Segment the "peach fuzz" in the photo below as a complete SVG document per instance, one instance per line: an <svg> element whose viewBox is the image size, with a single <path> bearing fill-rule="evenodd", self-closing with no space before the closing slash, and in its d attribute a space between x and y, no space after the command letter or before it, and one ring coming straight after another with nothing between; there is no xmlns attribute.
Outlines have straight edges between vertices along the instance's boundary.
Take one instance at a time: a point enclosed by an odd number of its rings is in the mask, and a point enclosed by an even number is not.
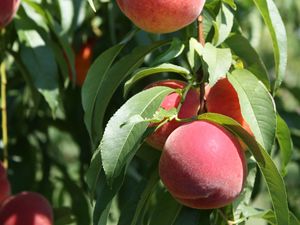
<svg viewBox="0 0 300 225"><path fill-rule="evenodd" d="M20 0L0 0L0 6L1 4L0 11L0 28L2 28L9 24L15 15L17 10L18 10L20 4Z"/></svg>
<svg viewBox="0 0 300 225"><path fill-rule="evenodd" d="M148 32L155 33L167 33L176 31L190 24L197 19L201 12L205 3L205 0L140 0L116 0L121 10L135 25Z"/></svg>
<svg viewBox="0 0 300 225"><path fill-rule="evenodd" d="M206 94L206 104L207 110L208 112L217 113L230 117L235 120L242 125L242 126L249 134L253 135L253 134L248 124L244 119L242 115L239 101L237 93L234 88L228 80L227 78L221 78L213 87L205 89L210 91Z"/></svg>
<svg viewBox="0 0 300 225"><path fill-rule="evenodd" d="M153 147L157 149L162 150L166 140L171 133L178 127L184 123L173 120L168 122L162 126L149 136L147 137L146 142ZM198 112L200 103L199 98L199 91L193 88L188 91L185 100L178 114L178 118L190 118L196 116ZM166 110L170 110L179 106L181 100L181 96L177 93L172 93L165 97L160 106L161 107ZM153 83L145 88L150 88L156 86L164 86L169 87L175 89L182 89L186 86L185 82L177 80L163 80L165 81L160 81ZM150 126L159 125L157 124L150 124Z"/></svg>
<svg viewBox="0 0 300 225"><path fill-rule="evenodd" d="M174 198L184 205L193 208L204 209L219 208L229 204L238 197L242 190L247 173L247 169L245 156L237 138L224 128L220 126L207 121L195 121L181 126L171 133L166 142L159 164L159 171L161 179L164 184Z"/></svg>
<svg viewBox="0 0 300 225"><path fill-rule="evenodd" d="M4 200L10 196L11 192L10 184L7 178L7 176L6 171L1 162L0 163L0 206Z"/></svg>
<svg viewBox="0 0 300 225"><path fill-rule="evenodd" d="M3 225L53 225L53 216L52 209L48 201L41 195L37 193L31 192L23 192L18 194L7 199L3 204L0 209L0 224Z"/></svg>

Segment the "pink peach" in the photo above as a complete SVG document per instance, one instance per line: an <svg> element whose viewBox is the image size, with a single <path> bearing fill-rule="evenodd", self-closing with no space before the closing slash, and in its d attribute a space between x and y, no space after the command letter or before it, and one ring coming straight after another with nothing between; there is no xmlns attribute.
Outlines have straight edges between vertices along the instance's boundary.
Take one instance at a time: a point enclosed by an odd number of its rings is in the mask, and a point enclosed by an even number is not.
<svg viewBox="0 0 300 225"><path fill-rule="evenodd" d="M0 209L0 224L3 225L53 225L53 216L52 209L48 201L41 195L37 193L31 192L23 192L18 194L7 199L3 204Z"/></svg>
<svg viewBox="0 0 300 225"><path fill-rule="evenodd" d="M184 205L193 208L204 209L219 208L231 203L235 199L237 198L242 191L247 171L245 156L237 138L224 128L220 126L207 121L195 121L179 127L171 133L166 142L162 154L159 165L159 172L162 181L173 197Z"/></svg>
<svg viewBox="0 0 300 225"><path fill-rule="evenodd" d="M207 110L208 112L217 113L227 116L232 118L242 125L243 128L248 131L251 135L253 134L248 124L244 119L241 112L241 109L238 96L236 91L227 78L221 78L213 87L205 89L209 91L206 96L206 104Z"/></svg>
<svg viewBox="0 0 300 225"><path fill-rule="evenodd" d="M206 0L139 0L116 0L121 10L135 25L148 32L157 33L167 33L176 31L192 23L200 14L202 10Z"/></svg>
<svg viewBox="0 0 300 225"><path fill-rule="evenodd" d="M20 0L0 0L0 6L1 4L0 11L0 28L2 28L9 24L15 15L17 10L18 10L20 4Z"/></svg>

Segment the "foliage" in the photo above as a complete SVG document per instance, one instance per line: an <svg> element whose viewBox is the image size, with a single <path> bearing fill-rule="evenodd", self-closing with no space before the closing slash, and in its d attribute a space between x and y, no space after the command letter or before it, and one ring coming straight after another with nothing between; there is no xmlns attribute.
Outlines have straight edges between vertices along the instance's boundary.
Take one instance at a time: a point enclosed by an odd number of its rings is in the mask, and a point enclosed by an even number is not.
<svg viewBox="0 0 300 225"><path fill-rule="evenodd" d="M203 13L203 25L206 44L202 46L197 40L197 26L196 22L177 32L161 35L147 33L136 28L120 11L115 1L103 0L99 1L23 0L15 19L0 34L0 61L6 65L7 79L7 98L9 167L8 172L13 194L24 190L40 192L49 199L55 211L55 224L100 225L109 224L130 225L138 224L164 225L229 224L233 221L239 224L268 224L289 225L299 224L300 180L300 124L299 120L300 98L300 80L298 76L300 52L299 47L300 5L299 1L247 0L207 0ZM148 84L161 79L174 78L187 81L191 85L197 86L203 80L212 85L226 75L238 94L243 116L253 131L254 137L248 134L236 121L224 116L208 113L201 114L197 119L214 121L236 134L247 147L248 175L244 190L240 197L227 207L211 210L198 210L185 207L174 200L160 180L157 167L161 153L147 145L144 140L154 129L148 128L148 123L174 116L174 112L157 111L164 97L177 89L159 87L143 90ZM90 67L83 87L76 86L75 57L85 43L91 40L95 43L93 49L93 63ZM203 79L199 81L199 70Z"/></svg>

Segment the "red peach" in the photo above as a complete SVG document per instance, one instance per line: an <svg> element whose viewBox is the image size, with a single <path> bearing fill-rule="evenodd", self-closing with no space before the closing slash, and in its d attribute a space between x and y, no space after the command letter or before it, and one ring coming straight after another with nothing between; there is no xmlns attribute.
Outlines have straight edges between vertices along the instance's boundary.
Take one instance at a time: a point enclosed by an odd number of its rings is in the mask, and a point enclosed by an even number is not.
<svg viewBox="0 0 300 225"><path fill-rule="evenodd" d="M219 208L231 203L233 200L237 198L242 191L247 171L245 156L237 138L224 128L220 126L207 121L195 121L181 126L172 132L166 141L159 165L159 172L162 181L173 197L184 205L193 208L204 209Z"/></svg>
<svg viewBox="0 0 300 225"><path fill-rule="evenodd" d="M41 195L37 193L29 192L23 192L18 194L7 199L3 204L0 209L0 224L3 225L53 225L53 216L52 209L48 201Z"/></svg>
<svg viewBox="0 0 300 225"><path fill-rule="evenodd" d="M0 206L4 200L9 197L11 193L10 184L7 178L7 176L6 171L1 162L0 163Z"/></svg>
<svg viewBox="0 0 300 225"><path fill-rule="evenodd" d="M77 54L76 53L75 60L75 64L76 76L76 84L81 87L83 84L87 75L89 69L92 62L92 58L93 52L94 41L88 41L87 43L83 45L83 46Z"/></svg>
<svg viewBox="0 0 300 225"><path fill-rule="evenodd" d="M192 23L200 14L202 10L206 0L139 0L116 0L121 10L135 25L148 32L157 33L167 33L176 31Z"/></svg>
<svg viewBox="0 0 300 225"><path fill-rule="evenodd" d="M252 134L252 132L248 124L244 119L242 115L239 101L237 93L234 88L228 80L227 78L221 78L213 87L209 88L209 91L206 96L206 104L207 110L208 112L217 113L227 116L232 118L242 125L244 129L248 131L248 133ZM205 89L208 90L208 88Z"/></svg>
<svg viewBox="0 0 300 225"><path fill-rule="evenodd" d="M18 9L20 4L20 0L0 0L0 6L1 4L0 11L0 28L2 28L9 24L15 15Z"/></svg>
<svg viewBox="0 0 300 225"><path fill-rule="evenodd" d="M147 137L146 142L153 147L157 149L162 150L166 140L171 133L178 127L184 123L173 120L168 122L162 126L149 136ZM199 102L199 91L193 88L188 91L185 100L177 116L182 119L185 118L190 118L197 115L199 108L200 103ZM177 93L171 93L170 95L166 96L160 106L161 107L166 110L169 110L173 108L177 108L181 100L181 96ZM146 87L147 88L158 86L164 86L176 89L182 89L186 86L185 82L177 80L167 80L163 81L159 81L152 84ZM151 124L152 127L155 124Z"/></svg>

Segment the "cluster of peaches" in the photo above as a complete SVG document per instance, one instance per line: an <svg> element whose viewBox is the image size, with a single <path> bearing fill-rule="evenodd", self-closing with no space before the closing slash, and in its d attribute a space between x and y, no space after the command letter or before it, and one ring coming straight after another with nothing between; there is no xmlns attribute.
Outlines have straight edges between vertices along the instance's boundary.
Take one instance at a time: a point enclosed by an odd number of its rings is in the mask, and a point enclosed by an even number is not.
<svg viewBox="0 0 300 225"><path fill-rule="evenodd" d="M53 225L53 215L51 206L47 200L41 195L37 193L33 192L22 192L15 195L11 195L11 189L10 184L8 180L6 171L4 167L0 161L0 224L3 225Z"/></svg>
<svg viewBox="0 0 300 225"><path fill-rule="evenodd" d="M189 207L203 209L218 208L229 204L238 197L242 190L247 173L247 165L244 152L245 151L237 137L236 137L222 126L206 121L195 120L191 122L182 122L174 119L158 127L151 135L147 137L146 142L153 147L162 151L159 167L159 171L161 179L173 197L183 204ZM242 125L244 129L251 133L249 127L242 117L237 93L226 77L216 83L213 87L206 86L205 103L207 112L223 114L234 119ZM197 88L191 88L187 93L178 113L178 119L196 118L200 107L200 94ZM177 91L165 97L160 107L167 111L178 107L181 103L182 97ZM164 86L182 90L186 87L186 83L178 80L167 80L154 83L150 86ZM158 124L150 124L153 126Z"/></svg>
<svg viewBox="0 0 300 225"><path fill-rule="evenodd" d="M193 88L187 92L184 99L177 91L169 95L161 102L161 106L164 110L179 109L177 118L158 126L154 133L147 137L146 142L153 147L162 151L159 167L160 178L172 196L184 205L189 207L203 209L218 208L229 204L239 196L243 188L247 172L247 163L245 157L244 150L239 139L223 127L212 122L196 120L183 123L180 119L196 118L200 107L200 94L197 89ZM205 4L205 0L117 0L120 9L136 26L148 32L155 33L167 33L176 31L190 24L198 18ZM212 87L206 87L205 102L205 108L207 112L222 114L232 118L238 122L251 134L248 124L244 121L241 111L238 96L234 88L226 78L222 78ZM184 82L175 80L168 80L155 83L147 87L164 86L182 90L188 85ZM151 127L158 124L150 124Z"/></svg>

